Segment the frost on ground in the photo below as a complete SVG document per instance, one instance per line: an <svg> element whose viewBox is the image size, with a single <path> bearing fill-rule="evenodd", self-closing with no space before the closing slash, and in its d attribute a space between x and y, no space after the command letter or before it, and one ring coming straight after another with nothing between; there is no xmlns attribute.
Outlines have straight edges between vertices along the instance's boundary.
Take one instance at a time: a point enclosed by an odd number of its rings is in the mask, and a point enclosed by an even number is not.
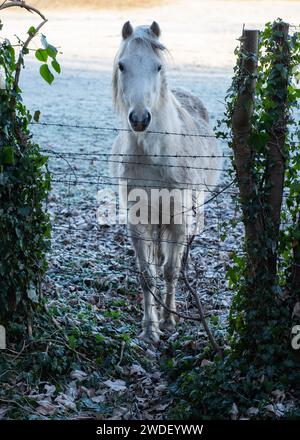
<svg viewBox="0 0 300 440"><path fill-rule="evenodd" d="M109 185L107 156L115 135L113 131L103 129L48 126L32 126L34 138L48 152L53 181L48 207L52 222L52 249L49 255L49 268L42 291L54 326L35 328L41 339L34 356L40 355L34 364L30 346L24 346L19 353L12 353L5 374L9 374L10 364L21 365L25 371L4 382L4 391L9 398L0 398L0 417L35 418L85 418L163 419L172 401L164 371L174 368L178 354L199 355L199 362L204 368L211 362L204 358L208 343L201 325L197 322L180 321L174 333L165 335L157 348L147 345L137 337L141 327L141 306L142 300L133 253L124 226L99 226L96 220L97 190ZM25 102L32 111L41 110L43 122L111 128L119 126L111 104L110 73L113 57L118 45L121 25L130 17L136 25L156 19L161 25L165 43L171 50L170 85L187 88L200 97L209 109L212 126L222 115L224 98L234 62L233 51L244 23L254 27L261 27L263 23L281 16L288 21L300 21L300 5L293 2L241 2L201 2L192 0L188 9L185 2L178 1L163 7L130 11L113 11L51 13L47 37L61 48L62 74L50 88L38 79L36 63L28 63L22 83ZM239 217L234 207L235 187L231 188L205 207L205 230L194 241L190 256L188 277L203 301L207 318L219 341L223 341L231 297L225 278L225 273L233 253L240 247L242 229L239 225L226 236L224 224ZM177 303L180 312L196 316L197 310L181 280L178 287ZM7 18L8 28L14 34L16 23L26 31L32 23L32 16L8 14ZM277 398L270 411L282 412L283 399ZM255 417L258 409L250 407L246 417ZM224 171L221 187L230 181L228 174ZM228 169L229 163L225 161L224 168ZM35 374L41 378L37 383Z"/></svg>

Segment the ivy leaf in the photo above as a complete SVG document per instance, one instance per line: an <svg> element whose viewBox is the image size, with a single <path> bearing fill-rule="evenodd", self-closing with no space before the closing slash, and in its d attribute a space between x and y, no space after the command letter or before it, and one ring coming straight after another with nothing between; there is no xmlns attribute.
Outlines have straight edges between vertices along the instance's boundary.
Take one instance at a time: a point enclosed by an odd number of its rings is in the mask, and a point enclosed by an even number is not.
<svg viewBox="0 0 300 440"><path fill-rule="evenodd" d="M43 79L51 85L54 79L54 77L49 68L47 64L43 64L40 68L40 73Z"/></svg>
<svg viewBox="0 0 300 440"><path fill-rule="evenodd" d="M35 303L38 303L38 299L37 290L33 283L30 283L30 285L27 291L27 297L32 301Z"/></svg>
<svg viewBox="0 0 300 440"><path fill-rule="evenodd" d="M39 122L39 120L41 112L38 110L34 112L34 114L33 118L35 122Z"/></svg>
<svg viewBox="0 0 300 440"><path fill-rule="evenodd" d="M58 60L53 59L51 63L52 66L55 71L59 74L61 73L61 69L60 64L56 61Z"/></svg>
<svg viewBox="0 0 300 440"><path fill-rule="evenodd" d="M46 49L38 49L35 53L36 58L40 61L43 62L47 62L48 58L48 54Z"/></svg>
<svg viewBox="0 0 300 440"><path fill-rule="evenodd" d="M13 164L14 162L14 151L12 147L4 147L2 151L2 162L5 164Z"/></svg>

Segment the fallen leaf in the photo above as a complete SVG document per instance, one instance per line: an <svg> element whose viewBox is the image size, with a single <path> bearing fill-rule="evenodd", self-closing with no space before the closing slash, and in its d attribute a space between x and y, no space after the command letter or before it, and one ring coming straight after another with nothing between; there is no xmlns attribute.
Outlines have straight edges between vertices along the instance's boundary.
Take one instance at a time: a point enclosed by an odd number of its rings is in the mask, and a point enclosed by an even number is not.
<svg viewBox="0 0 300 440"><path fill-rule="evenodd" d="M47 400L41 400L39 401L38 402L39 406L36 409L37 412L44 415L51 415L56 411L57 407L57 406L52 403L51 401Z"/></svg>
<svg viewBox="0 0 300 440"><path fill-rule="evenodd" d="M233 402L232 407L230 412L231 416L232 421L233 420L237 420L238 413L239 413L237 405L234 403Z"/></svg>
<svg viewBox="0 0 300 440"><path fill-rule="evenodd" d="M259 409L255 407L250 407L247 411L247 415L250 416L255 416L259 413Z"/></svg>
<svg viewBox="0 0 300 440"><path fill-rule="evenodd" d="M81 382L82 381L83 381L87 378L87 374L83 371L79 370L76 370L72 371L70 375L71 379L77 380Z"/></svg>
<svg viewBox="0 0 300 440"><path fill-rule="evenodd" d="M265 409L270 412L274 414L277 417L281 417L284 415L285 409L284 405L280 403L276 404L269 404L265 406Z"/></svg>
<svg viewBox="0 0 300 440"><path fill-rule="evenodd" d="M161 393L165 392L165 391L167 388L168 387L164 384L160 384L156 387L155 388L155 392L157 393Z"/></svg>
<svg viewBox="0 0 300 440"><path fill-rule="evenodd" d="M294 307L292 315L292 319L295 315L295 317L300 318L300 302L297 302Z"/></svg>
<svg viewBox="0 0 300 440"><path fill-rule="evenodd" d="M49 397L53 395L55 393L56 389L55 385L50 385L46 384L45 387L44 386L46 392L45 395Z"/></svg>
<svg viewBox="0 0 300 440"><path fill-rule="evenodd" d="M70 396L66 394L61 394L56 397L55 402L59 403L61 405L66 409L76 411L76 404L74 403L74 399Z"/></svg>
<svg viewBox="0 0 300 440"><path fill-rule="evenodd" d="M277 390L279 389L272 391L272 395L275 397L276 401L276 403L278 402L282 402L285 398L285 392L282 390Z"/></svg>
<svg viewBox="0 0 300 440"><path fill-rule="evenodd" d="M85 394L90 398L94 396L95 396L95 389L93 388L89 388L91 389L84 387L86 386L80 386L79 390L80 394Z"/></svg>
<svg viewBox="0 0 300 440"><path fill-rule="evenodd" d="M203 359L201 363L201 367L211 366L215 363L211 361L206 359Z"/></svg>
<svg viewBox="0 0 300 440"><path fill-rule="evenodd" d="M102 403L106 401L104 400L106 400L104 395L99 395L97 396L91 397L91 400L95 403Z"/></svg>
<svg viewBox="0 0 300 440"><path fill-rule="evenodd" d="M33 392L32 392L27 396L31 399L36 401L40 401L45 399L45 397L47 397L45 393L35 394L34 390Z"/></svg>
<svg viewBox="0 0 300 440"><path fill-rule="evenodd" d="M157 356L157 354L153 351L148 348L146 351L146 353L150 359L156 360Z"/></svg>
<svg viewBox="0 0 300 440"><path fill-rule="evenodd" d="M72 398L73 400L78 396L79 392L78 387L77 389L77 384L76 379L75 381L71 381L68 385L66 389L65 394L66 394Z"/></svg>
<svg viewBox="0 0 300 440"><path fill-rule="evenodd" d="M124 391L127 389L126 384L126 382L122 380L118 380L112 381L113 380L108 380L104 382L105 385L114 391Z"/></svg>
<svg viewBox="0 0 300 440"><path fill-rule="evenodd" d="M131 367L130 371L130 375L135 375L133 374L142 375L146 374L146 372L143 367L142 367L138 364L133 364Z"/></svg>
<svg viewBox="0 0 300 440"><path fill-rule="evenodd" d="M0 420L3 419L4 419L4 417L8 411L9 409L9 407L7 406L4 406L0 407Z"/></svg>
<svg viewBox="0 0 300 440"><path fill-rule="evenodd" d="M165 411L165 410L169 405L169 403L165 403L167 404L159 404L153 407L152 410L159 412L161 412Z"/></svg>

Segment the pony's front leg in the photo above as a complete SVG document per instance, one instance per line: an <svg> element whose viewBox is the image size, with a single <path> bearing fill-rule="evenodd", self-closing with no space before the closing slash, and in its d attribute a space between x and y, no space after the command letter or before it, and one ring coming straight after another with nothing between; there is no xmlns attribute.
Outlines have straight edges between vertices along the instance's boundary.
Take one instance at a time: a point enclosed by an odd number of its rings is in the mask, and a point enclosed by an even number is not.
<svg viewBox="0 0 300 440"><path fill-rule="evenodd" d="M159 328L159 323L158 312L156 307L157 287L157 247L151 238L151 231L149 231L149 227L140 225L134 226L130 225L130 231L131 239L135 250L140 273L141 286L143 291L144 302L143 331L140 336L151 342L157 343L161 334L162 334Z"/></svg>
<svg viewBox="0 0 300 440"><path fill-rule="evenodd" d="M165 285L165 308L163 305L161 311L160 328L163 330L173 330L176 324L175 315L172 311L176 311L176 305L175 292L181 268L183 255L186 247L186 240L185 227L181 225L170 225L164 234L164 237L162 241L162 247L165 261L163 270Z"/></svg>

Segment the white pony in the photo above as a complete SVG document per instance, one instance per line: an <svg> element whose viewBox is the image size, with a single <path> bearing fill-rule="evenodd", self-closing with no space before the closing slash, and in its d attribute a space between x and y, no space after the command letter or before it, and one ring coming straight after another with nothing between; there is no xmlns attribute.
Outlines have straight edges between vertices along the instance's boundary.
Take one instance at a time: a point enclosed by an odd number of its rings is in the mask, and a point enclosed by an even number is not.
<svg viewBox="0 0 300 440"><path fill-rule="evenodd" d="M217 185L222 165L222 159L208 122L208 113L200 99L183 90L170 90L167 80L165 59L163 53L165 48L159 40L160 28L155 21L151 26L140 26L133 29L129 21L122 28L122 42L115 59L113 74L113 97L115 106L118 111L127 130L120 132L113 145L112 154L120 160L114 161L111 169L112 177L129 183L125 195L131 208L137 193L131 193L132 189L143 189L144 198L140 196L137 211L141 212L149 202L148 196L151 189L168 190L187 188L200 188L208 193ZM144 297L143 337L153 342L157 342L163 329L174 329L176 308L175 291L187 242L186 224L184 220L180 225L174 219L175 203L171 196L171 221L164 221L165 207L160 197L158 209L159 221L153 222L150 214L138 222L129 220L129 233L136 254ZM165 286L164 296L160 296L157 290L157 281L161 271L162 270ZM184 133L193 134L198 136L181 136L173 133Z"/></svg>

